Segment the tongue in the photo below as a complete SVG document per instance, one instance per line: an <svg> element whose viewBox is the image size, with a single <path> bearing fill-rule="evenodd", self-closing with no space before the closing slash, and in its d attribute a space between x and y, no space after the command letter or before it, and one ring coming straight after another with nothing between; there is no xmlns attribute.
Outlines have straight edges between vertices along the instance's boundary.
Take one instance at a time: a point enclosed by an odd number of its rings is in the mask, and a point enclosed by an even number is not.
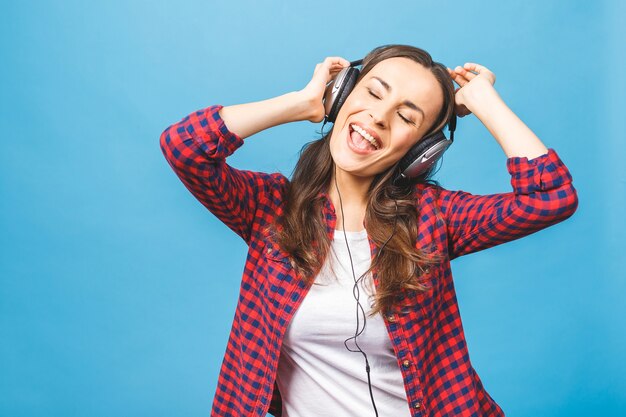
<svg viewBox="0 0 626 417"><path fill-rule="evenodd" d="M351 138L354 144L360 149L364 149L375 150L375 148L369 141L364 138L356 131L352 131L351 136Z"/></svg>

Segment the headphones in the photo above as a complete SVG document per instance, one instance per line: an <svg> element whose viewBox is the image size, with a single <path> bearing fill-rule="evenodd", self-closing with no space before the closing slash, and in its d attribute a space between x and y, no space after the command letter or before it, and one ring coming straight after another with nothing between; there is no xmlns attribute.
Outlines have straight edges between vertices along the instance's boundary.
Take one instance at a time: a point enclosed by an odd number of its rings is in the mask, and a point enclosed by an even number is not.
<svg viewBox="0 0 626 417"><path fill-rule="evenodd" d="M453 142L457 118L454 112L447 124L451 139L447 139L442 129L434 132L420 139L403 157L399 163L399 174L394 178L393 182L403 179L409 179L417 177L429 170L434 165ZM325 110L324 124L328 122L334 123L341 107L345 102L356 84L360 71L356 67L361 66L363 59L352 61L349 66L341 70L334 79L327 84L323 99Z"/></svg>

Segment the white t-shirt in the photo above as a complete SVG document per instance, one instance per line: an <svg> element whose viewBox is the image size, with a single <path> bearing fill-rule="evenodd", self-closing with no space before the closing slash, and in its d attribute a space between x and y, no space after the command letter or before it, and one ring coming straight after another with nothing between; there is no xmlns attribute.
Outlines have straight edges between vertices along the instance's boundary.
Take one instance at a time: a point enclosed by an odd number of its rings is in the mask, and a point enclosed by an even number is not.
<svg viewBox="0 0 626 417"><path fill-rule="evenodd" d="M375 416L369 391L365 360L352 339L346 343L354 353L345 348L344 341L354 336L357 328L357 302L353 294L354 280L343 230L336 230L329 254L324 265L288 326L281 349L277 375L277 384L281 393L283 417L338 417ZM373 395L379 417L409 417L410 413L401 373L382 316L378 314L373 317L366 317L365 329L356 339L359 346L367 354ZM371 256L366 229L359 232L346 232L356 280L370 267ZM369 274L359 281L360 302L367 315L370 311L375 289ZM363 329L364 321L362 312L359 308L359 330Z"/></svg>

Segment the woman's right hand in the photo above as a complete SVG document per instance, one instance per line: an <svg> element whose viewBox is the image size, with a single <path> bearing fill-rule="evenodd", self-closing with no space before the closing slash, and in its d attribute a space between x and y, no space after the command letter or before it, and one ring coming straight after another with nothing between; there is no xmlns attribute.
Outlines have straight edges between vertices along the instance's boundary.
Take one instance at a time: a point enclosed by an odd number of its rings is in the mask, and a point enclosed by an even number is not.
<svg viewBox="0 0 626 417"><path fill-rule="evenodd" d="M316 65L313 76L304 89L297 91L303 101L307 103L308 111L305 119L316 123L322 121L325 116L325 111L323 99L327 84L344 68L350 65L349 61L341 57L327 57L324 61Z"/></svg>

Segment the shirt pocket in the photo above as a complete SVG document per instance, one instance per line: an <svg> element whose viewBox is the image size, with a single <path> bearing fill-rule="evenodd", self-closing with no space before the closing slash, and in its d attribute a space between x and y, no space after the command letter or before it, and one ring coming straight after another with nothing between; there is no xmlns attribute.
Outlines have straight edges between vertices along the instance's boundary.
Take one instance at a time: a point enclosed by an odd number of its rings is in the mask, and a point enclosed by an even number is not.
<svg viewBox="0 0 626 417"><path fill-rule="evenodd" d="M281 296L292 291L291 286L296 278L296 274L291 260L287 252L282 249L272 238L265 238L264 243L263 253L265 260L265 271L272 292L278 292Z"/></svg>
<svg viewBox="0 0 626 417"><path fill-rule="evenodd" d="M263 254L264 262L263 271L265 282L265 286L267 293L267 301L274 313L284 319L295 310L294 304L299 298L303 284L299 278L292 264L287 252L280 248L274 240L266 238L264 241ZM277 333L276 337L280 337Z"/></svg>
<svg viewBox="0 0 626 417"><path fill-rule="evenodd" d="M291 265L290 259L287 253L279 247L279 246L273 239L269 238L265 238L264 245L264 254L269 262L278 263L282 263Z"/></svg>

